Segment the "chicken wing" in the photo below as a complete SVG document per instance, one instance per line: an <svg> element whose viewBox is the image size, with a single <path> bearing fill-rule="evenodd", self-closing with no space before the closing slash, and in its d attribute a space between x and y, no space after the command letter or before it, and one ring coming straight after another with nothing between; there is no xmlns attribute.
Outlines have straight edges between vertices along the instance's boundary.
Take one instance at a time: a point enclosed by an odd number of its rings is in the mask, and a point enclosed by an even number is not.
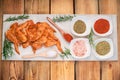
<svg viewBox="0 0 120 80"><path fill-rule="evenodd" d="M18 26L18 23L13 23L15 24L12 24L10 28L6 33L6 35L7 39L14 43L14 46L17 53L20 54L19 50L18 49L19 42L18 41L15 35L15 31Z"/></svg>
<svg viewBox="0 0 120 80"><path fill-rule="evenodd" d="M23 29L26 28L28 23L24 22L26 23L24 23L18 26L20 27L17 27L16 32L16 36L19 41L19 42L23 43L27 41L27 39L26 35L21 31L25 30Z"/></svg>
<svg viewBox="0 0 120 80"><path fill-rule="evenodd" d="M59 40L55 35L54 32L57 32L46 22L37 22L35 25L34 22L31 20L29 20L27 21L22 24L17 25L19 24L17 23L12 24L6 33L6 35L7 39L14 43L14 46L17 53L20 54L18 47L20 45L22 45L23 48L25 48L29 46L31 46L33 50L34 54L35 53L37 49L41 48L43 46L48 47L56 45L56 46L58 49L58 50L62 52L61 44Z"/></svg>

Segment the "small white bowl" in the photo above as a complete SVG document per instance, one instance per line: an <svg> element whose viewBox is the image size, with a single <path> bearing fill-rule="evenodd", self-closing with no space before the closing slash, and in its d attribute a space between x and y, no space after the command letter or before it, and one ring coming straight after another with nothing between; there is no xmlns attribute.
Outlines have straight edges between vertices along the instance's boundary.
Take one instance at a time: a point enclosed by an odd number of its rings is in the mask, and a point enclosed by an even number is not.
<svg viewBox="0 0 120 80"><path fill-rule="evenodd" d="M111 20L110 16L100 15L102 16L96 16L94 19L92 28L94 33L99 36L107 36L111 34L113 30L112 19ZM110 25L110 29L108 30L109 31L103 34L101 34L95 31L94 26L95 22L100 19L104 19L108 21Z"/></svg>
<svg viewBox="0 0 120 80"><path fill-rule="evenodd" d="M96 50L95 48L94 53L97 58L102 60L110 58L113 56L113 43L111 39L105 38L100 38L102 39L97 39L95 42L95 47L99 42L106 41L110 44L110 52L105 55L99 55L96 51Z"/></svg>
<svg viewBox="0 0 120 80"><path fill-rule="evenodd" d="M75 38L77 39L73 39L70 44L70 51L73 57L79 59L81 59L86 58L90 56L91 49L90 48L89 40L86 38ZM81 41L79 40L84 40L85 41L86 49L87 47L87 52L82 56L77 56L75 55L73 50L73 46L76 41Z"/></svg>
<svg viewBox="0 0 120 80"><path fill-rule="evenodd" d="M74 17L71 22L71 30L72 34L76 35L77 36L85 36L89 35L91 30L91 25L90 27L91 23L90 24L89 20L87 16L76 16L78 17ZM86 29L85 32L80 34L75 32L74 29L74 25L76 21L78 21L79 20L83 21L86 25Z"/></svg>

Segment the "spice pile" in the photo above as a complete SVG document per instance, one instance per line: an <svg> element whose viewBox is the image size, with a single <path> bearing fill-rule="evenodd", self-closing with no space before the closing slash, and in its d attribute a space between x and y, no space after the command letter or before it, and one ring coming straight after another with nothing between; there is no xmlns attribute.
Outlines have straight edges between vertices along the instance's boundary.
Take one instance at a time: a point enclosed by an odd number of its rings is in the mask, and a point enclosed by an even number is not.
<svg viewBox="0 0 120 80"><path fill-rule="evenodd" d="M79 34L80 34L84 33L86 29L86 24L81 20L79 20L75 22L74 27L74 31Z"/></svg>
<svg viewBox="0 0 120 80"><path fill-rule="evenodd" d="M99 42L96 46L96 52L100 55L105 55L109 53L110 51L110 44L106 41L101 41L103 42Z"/></svg>
<svg viewBox="0 0 120 80"><path fill-rule="evenodd" d="M103 34L109 31L110 27L110 26L109 22L105 19L99 19L95 22L94 27L95 31L100 34Z"/></svg>
<svg viewBox="0 0 120 80"><path fill-rule="evenodd" d="M87 43L83 40L78 40L80 41L76 41L73 45L73 51L75 55L79 57L84 56L87 51L86 44Z"/></svg>

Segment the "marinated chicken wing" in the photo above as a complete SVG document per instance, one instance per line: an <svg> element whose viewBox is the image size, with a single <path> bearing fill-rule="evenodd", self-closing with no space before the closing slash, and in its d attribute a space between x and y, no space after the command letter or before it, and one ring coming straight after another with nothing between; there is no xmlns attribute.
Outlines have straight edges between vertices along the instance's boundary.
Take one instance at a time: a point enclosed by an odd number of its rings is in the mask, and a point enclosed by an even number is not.
<svg viewBox="0 0 120 80"><path fill-rule="evenodd" d="M63 52L62 47L61 49L61 44L59 40L57 40L56 43L56 45L59 51L62 52Z"/></svg>
<svg viewBox="0 0 120 80"><path fill-rule="evenodd" d="M46 22L41 22L41 26L42 25L48 29L54 31L52 32L57 32Z"/></svg>
<svg viewBox="0 0 120 80"><path fill-rule="evenodd" d="M18 48L19 43L15 35L15 31L18 26L18 23L13 23L15 24L12 24L10 28L6 33L6 35L7 39L14 43L14 46L17 53L20 54Z"/></svg>
<svg viewBox="0 0 120 80"><path fill-rule="evenodd" d="M42 47L43 44L44 46L44 44L47 40L48 34L46 30L45 29L43 34L42 32L42 35L39 39L32 43L31 44L33 45L31 45L33 49L33 53L34 52L38 49Z"/></svg>
<svg viewBox="0 0 120 80"><path fill-rule="evenodd" d="M63 51L61 47L60 41L58 39L49 37L46 42L45 45L47 47L51 46L56 45L59 51L62 52Z"/></svg>
<svg viewBox="0 0 120 80"><path fill-rule="evenodd" d="M29 36L28 31L29 26L34 25L34 22L32 20L29 20L25 22L29 24L22 30L23 34L25 34L26 38L27 36L27 41L23 43L22 42L22 47L25 48L29 46L30 44L30 42L28 36Z"/></svg>
<svg viewBox="0 0 120 80"><path fill-rule="evenodd" d="M26 32L30 35L28 35L29 41L33 42L41 37L41 33L38 29L37 25L35 23L34 25L30 25L28 29L28 32Z"/></svg>
<svg viewBox="0 0 120 80"><path fill-rule="evenodd" d="M22 24L17 27L16 32L16 36L18 40L22 43L26 42L27 41L27 37L25 33L23 33L23 30L27 27L28 23L27 24L26 22Z"/></svg>
<svg viewBox="0 0 120 80"><path fill-rule="evenodd" d="M14 46L17 53L20 54L19 51L18 46L21 45L22 45L23 48L25 48L29 46L31 46L33 50L34 54L35 53L37 49L41 48L43 46L48 47L56 45L58 49L58 50L62 52L61 44L59 40L55 35L54 33L55 31L48 23L44 22L37 22L35 25L34 22L31 20L29 20L27 21L22 24L15 23L11 25L10 29L8 29L7 33L6 31L6 35L7 39L8 39L15 44L14 45Z"/></svg>
<svg viewBox="0 0 120 80"><path fill-rule="evenodd" d="M42 47L47 40L47 38L43 36L43 37L40 38L36 41L31 44L34 54L36 50Z"/></svg>
<svg viewBox="0 0 120 80"><path fill-rule="evenodd" d="M25 48L29 46L30 44L30 42L28 41L23 43L22 42L22 47Z"/></svg>

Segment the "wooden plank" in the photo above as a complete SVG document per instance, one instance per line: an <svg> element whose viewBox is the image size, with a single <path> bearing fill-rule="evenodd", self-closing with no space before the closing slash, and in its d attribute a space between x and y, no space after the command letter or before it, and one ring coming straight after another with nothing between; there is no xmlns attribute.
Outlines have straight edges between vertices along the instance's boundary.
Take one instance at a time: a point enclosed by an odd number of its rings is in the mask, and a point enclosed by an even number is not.
<svg viewBox="0 0 120 80"><path fill-rule="evenodd" d="M65 62L54 61L56 62L51 62L51 80L74 80L74 62L70 61L72 62L63 61ZM51 13L54 14L72 14L73 12L73 0L51 0Z"/></svg>
<svg viewBox="0 0 120 80"><path fill-rule="evenodd" d="M18 80L23 80L24 78L24 62L20 61L12 61L11 63L10 61L9 67L10 71L9 75L10 75L9 79L12 79L15 80L13 79Z"/></svg>
<svg viewBox="0 0 120 80"><path fill-rule="evenodd" d="M20 14L24 12L24 0L3 0L3 13L6 14Z"/></svg>
<svg viewBox="0 0 120 80"><path fill-rule="evenodd" d="M72 14L74 10L73 9L73 1L71 0L51 0L51 13L54 14Z"/></svg>
<svg viewBox="0 0 120 80"><path fill-rule="evenodd" d="M7 80L11 79L22 80L23 78L24 72L23 68L24 70L23 62L21 61L2 61L2 76L1 80ZM2 4L3 8L2 11L3 9L3 14L16 14L20 13L18 14L23 13L24 5L24 1L22 0L3 0L2 2L3 6ZM2 29L1 27L0 29Z"/></svg>
<svg viewBox="0 0 120 80"><path fill-rule="evenodd" d="M92 80L100 80L100 62L86 62L82 61L84 62L76 62L76 80L89 80L87 79ZM96 0L86 0L88 1L82 0L76 0L75 3L76 4L75 7L75 13L78 14L97 14L98 12L98 7L97 4L98 6L98 1Z"/></svg>
<svg viewBox="0 0 120 80"><path fill-rule="evenodd" d="M0 44L2 44L1 40L2 42L2 26L1 28L2 24L2 1L0 1ZM0 80L1 78L1 52L0 54ZM2 45L0 45L0 50L2 53Z"/></svg>
<svg viewBox="0 0 120 80"><path fill-rule="evenodd" d="M113 80L113 70L112 66L110 62L105 62L101 64L102 66L102 75L101 73L102 77L102 80ZM117 74L117 73L116 72L116 74ZM116 79L115 78L115 80L116 80ZM118 80L118 79L117 78L117 80Z"/></svg>
<svg viewBox="0 0 120 80"><path fill-rule="evenodd" d="M75 13L78 14L76 13L81 14L97 14L98 12L98 0L86 0L88 1L84 0L75 0Z"/></svg>
<svg viewBox="0 0 120 80"><path fill-rule="evenodd" d="M75 75L74 70L74 62L69 62L65 61L63 62L55 61L57 62L53 61L55 62L51 62L51 80L74 80L74 73Z"/></svg>
<svg viewBox="0 0 120 80"><path fill-rule="evenodd" d="M39 61L35 62L33 61L31 62L25 62L25 80L49 80L49 77L50 73L49 75L50 71L50 63L46 61L47 62L43 61L44 62ZM49 14L49 0L25 0L25 13L28 14Z"/></svg>
<svg viewBox="0 0 120 80"><path fill-rule="evenodd" d="M118 16L117 15L118 19L118 44L120 43L120 39L119 41L120 37L119 33L120 35L119 31L120 33L120 27L119 29L120 25L120 22L119 24L120 18L120 9L118 10L117 11L117 6L119 9L120 1L118 0L109 0L103 1L105 0L100 0L99 2L99 6L100 14L117 14ZM119 73L120 67L120 56L118 62L102 62L102 80L119 80L120 78L120 71ZM120 51L120 45L119 44L118 46L118 51ZM120 54L118 55L119 57L120 55Z"/></svg>
<svg viewBox="0 0 120 80"><path fill-rule="evenodd" d="M10 62L11 61L2 61L1 65L2 63L1 68L1 74L2 72L1 76L1 80L9 80L10 76L9 74L10 72L10 67L9 69L10 65L9 66Z"/></svg>
<svg viewBox="0 0 120 80"><path fill-rule="evenodd" d="M117 0L109 0L103 1L105 0L100 0L99 3L99 10L100 14L117 14ZM120 0L118 0L118 1L119 1ZM118 7L119 7L119 6L118 5Z"/></svg>
<svg viewBox="0 0 120 80"><path fill-rule="evenodd" d="M32 0L25 0L25 13L34 14L49 14L49 0L34 0L36 1Z"/></svg>

